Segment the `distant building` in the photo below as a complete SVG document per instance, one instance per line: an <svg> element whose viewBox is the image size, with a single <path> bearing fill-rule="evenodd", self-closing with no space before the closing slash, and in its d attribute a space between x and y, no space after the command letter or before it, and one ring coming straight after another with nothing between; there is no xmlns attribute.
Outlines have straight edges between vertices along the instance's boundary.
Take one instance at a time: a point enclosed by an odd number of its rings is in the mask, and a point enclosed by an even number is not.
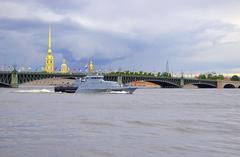
<svg viewBox="0 0 240 157"><path fill-rule="evenodd" d="M63 62L61 66L61 73L65 74L63 73L69 73L69 69L66 63L65 59L63 59Z"/></svg>
<svg viewBox="0 0 240 157"><path fill-rule="evenodd" d="M51 27L49 26L48 41L48 50L47 55L45 60L45 64L44 71L48 73L54 73L55 69L54 61L54 57L52 53L51 44L52 46L51 35Z"/></svg>

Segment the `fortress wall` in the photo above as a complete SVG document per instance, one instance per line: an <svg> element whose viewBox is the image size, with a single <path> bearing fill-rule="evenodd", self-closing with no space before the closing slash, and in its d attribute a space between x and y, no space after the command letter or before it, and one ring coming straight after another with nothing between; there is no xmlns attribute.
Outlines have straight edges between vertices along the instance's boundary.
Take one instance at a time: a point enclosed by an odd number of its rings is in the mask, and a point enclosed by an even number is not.
<svg viewBox="0 0 240 157"><path fill-rule="evenodd" d="M133 86L147 87L161 87L159 85L151 82L141 81L133 81L135 82L131 82L130 85Z"/></svg>
<svg viewBox="0 0 240 157"><path fill-rule="evenodd" d="M37 80L21 84L21 85L28 86L50 86L65 85L69 85L74 84L72 83L76 80L71 79L55 78L49 78L45 79Z"/></svg>

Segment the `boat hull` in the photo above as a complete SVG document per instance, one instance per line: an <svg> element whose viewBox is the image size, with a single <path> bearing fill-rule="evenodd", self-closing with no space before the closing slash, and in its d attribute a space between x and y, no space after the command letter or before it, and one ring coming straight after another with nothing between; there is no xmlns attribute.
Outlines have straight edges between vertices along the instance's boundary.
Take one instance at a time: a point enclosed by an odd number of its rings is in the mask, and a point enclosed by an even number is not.
<svg viewBox="0 0 240 157"><path fill-rule="evenodd" d="M128 87L126 87L124 88L107 89L80 89L80 88L75 92L78 93L111 93L124 92L128 94L133 94L133 92L138 88Z"/></svg>
<svg viewBox="0 0 240 157"><path fill-rule="evenodd" d="M78 88L79 87L69 86L58 86L54 88L54 91L57 92L70 93L75 93Z"/></svg>
<svg viewBox="0 0 240 157"><path fill-rule="evenodd" d="M124 92L130 94L131 94L138 88L130 87L114 88L110 89L106 88L92 89L84 89L76 87L70 86L59 86L54 88L55 92L70 93L109 93L114 92L112 93L117 92Z"/></svg>

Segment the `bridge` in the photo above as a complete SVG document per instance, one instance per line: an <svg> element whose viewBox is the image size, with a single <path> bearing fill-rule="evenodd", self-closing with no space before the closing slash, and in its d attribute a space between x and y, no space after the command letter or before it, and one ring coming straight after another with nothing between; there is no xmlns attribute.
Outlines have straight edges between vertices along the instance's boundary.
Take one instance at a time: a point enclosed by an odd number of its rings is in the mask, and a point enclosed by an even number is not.
<svg viewBox="0 0 240 157"><path fill-rule="evenodd" d="M184 88L187 86L194 86L198 88L240 88L240 81L219 80L205 80L189 78L183 78L185 77L177 78L169 78L163 77L149 76L129 75L121 75L111 74L107 74L104 76L105 80L116 81L120 83L127 84L136 81L140 81L151 82L157 84L163 88Z"/></svg>
<svg viewBox="0 0 240 157"><path fill-rule="evenodd" d="M115 81L120 83L127 84L136 81L142 81L149 82L157 84L163 88L183 88L189 85L194 86L198 88L240 88L240 81L225 81L207 80L203 80L188 78L170 78L151 76L128 75L107 74L105 74L103 79L110 81ZM55 78L72 79L84 77L86 75L83 73L75 73L67 74L55 73L33 72L18 72L15 70L11 72L8 71L4 72L0 72L0 87L10 87L14 88L21 84L38 80L51 79Z"/></svg>
<svg viewBox="0 0 240 157"><path fill-rule="evenodd" d="M122 75L120 76L112 74L107 74L104 76L105 80L107 80L121 82L124 84L127 84L136 81L140 81L151 82L155 84L157 84L163 88L182 88L187 85L193 85L199 88L217 88L217 81L209 80L203 80L184 78L170 78L162 77L150 76L146 76L130 75L132 76L126 75Z"/></svg>
<svg viewBox="0 0 240 157"><path fill-rule="evenodd" d="M53 73L35 72L18 72L15 70L11 72L8 71L4 72L0 72L0 87L10 87L14 88L18 87L19 84L21 84L34 81L37 80L42 80L50 78L58 78L73 79L83 77L86 75L82 73L79 73L65 74L57 73Z"/></svg>

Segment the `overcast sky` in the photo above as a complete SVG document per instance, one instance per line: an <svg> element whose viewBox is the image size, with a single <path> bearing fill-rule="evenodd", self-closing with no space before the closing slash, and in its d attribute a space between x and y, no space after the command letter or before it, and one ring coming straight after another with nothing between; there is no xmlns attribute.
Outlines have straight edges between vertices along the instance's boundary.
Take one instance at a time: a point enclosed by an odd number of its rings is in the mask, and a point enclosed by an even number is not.
<svg viewBox="0 0 240 157"><path fill-rule="evenodd" d="M84 66L90 57L94 62L98 68L105 68L156 71L164 71L166 63L168 59L171 71L189 71L193 72L210 71L224 72L231 71L240 71L240 0L121 0L58 0L54 1L46 0L0 0L0 65L7 64L16 64L19 66L30 66L34 68L39 68L43 67L45 58L47 51L47 45L48 25L52 24L53 51L58 67L64 57L72 68L80 67Z"/></svg>

